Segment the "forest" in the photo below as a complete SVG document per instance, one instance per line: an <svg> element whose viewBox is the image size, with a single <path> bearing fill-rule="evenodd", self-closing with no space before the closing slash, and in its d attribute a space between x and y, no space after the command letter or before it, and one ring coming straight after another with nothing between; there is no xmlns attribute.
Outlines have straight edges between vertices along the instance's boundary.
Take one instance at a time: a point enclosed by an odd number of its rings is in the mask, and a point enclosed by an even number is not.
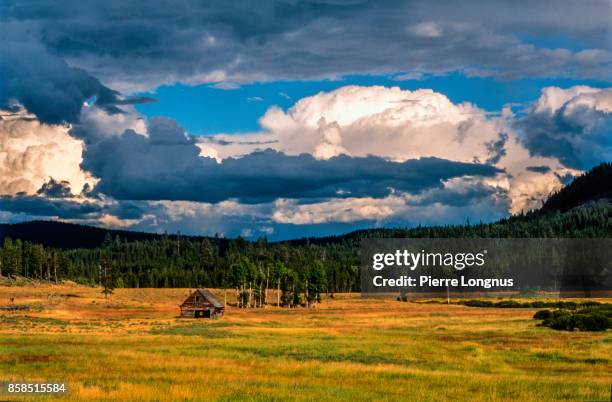
<svg viewBox="0 0 612 402"><path fill-rule="evenodd" d="M67 248L52 247L24 239L14 239L4 235L0 255L0 276L15 276L52 281L70 280L87 285L102 285L108 290L118 287L179 287L206 287L235 289L243 305L265 305L266 289L280 290L282 304L288 306L317 303L322 293L359 291L359 246L363 238L441 238L464 237L503 238L604 238L612 236L612 207L609 202L588 205L588 201L604 198L610 191L609 172L612 168L610 164L602 164L556 193L551 195L542 209L515 216L493 223L485 223L443 226L362 230L335 237L311 238L269 243L264 237L252 242L239 238L233 239L162 235L138 240L131 240L109 231L97 247ZM564 199L575 205L577 199L585 205L565 208ZM572 193L589 194L589 200ZM602 181L594 180L592 176L603 177ZM593 186L598 187L600 191L592 190Z"/></svg>

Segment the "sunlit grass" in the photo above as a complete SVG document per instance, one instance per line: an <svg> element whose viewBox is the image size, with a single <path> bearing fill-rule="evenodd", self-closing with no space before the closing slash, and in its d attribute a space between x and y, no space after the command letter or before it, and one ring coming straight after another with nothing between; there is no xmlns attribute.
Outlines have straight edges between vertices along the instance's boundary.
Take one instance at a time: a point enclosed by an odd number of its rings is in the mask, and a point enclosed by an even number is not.
<svg viewBox="0 0 612 402"><path fill-rule="evenodd" d="M15 297L15 303L43 306L42 311L0 314L0 377L6 380L46 381L66 381L72 388L70 397L82 400L236 400L466 400L494 401L517 400L608 400L612 375L612 339L610 331L602 333L561 332L539 327L531 317L537 309L474 308L456 305L403 303L391 300L371 299L340 295L310 310L269 308L258 310L229 309L222 320L204 321L178 318L178 305L189 291L185 289L119 289L108 301L94 288L50 286L46 287L0 288L0 305Z"/></svg>

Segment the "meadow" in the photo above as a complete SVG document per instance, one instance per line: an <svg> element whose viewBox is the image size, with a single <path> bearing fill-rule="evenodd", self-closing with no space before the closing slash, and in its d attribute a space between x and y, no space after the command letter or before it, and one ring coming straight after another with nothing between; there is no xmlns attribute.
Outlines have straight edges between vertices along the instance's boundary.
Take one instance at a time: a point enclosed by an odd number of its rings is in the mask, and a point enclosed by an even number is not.
<svg viewBox="0 0 612 402"><path fill-rule="evenodd" d="M455 305L402 302L390 299L365 299L356 294L338 294L309 309L299 308L227 309L225 317L218 320L198 320L178 318L178 306L189 293L189 289L118 289L108 300L95 288L72 285L40 285L0 287L0 305L29 304L33 310L14 312L0 311L0 381L59 381L68 383L71 392L63 399L96 400L402 400L429 401L454 400L499 401L522 400L609 400L612 375L612 333L567 332L538 327L532 317L537 309L480 308ZM21 400L1 394L0 399Z"/></svg>

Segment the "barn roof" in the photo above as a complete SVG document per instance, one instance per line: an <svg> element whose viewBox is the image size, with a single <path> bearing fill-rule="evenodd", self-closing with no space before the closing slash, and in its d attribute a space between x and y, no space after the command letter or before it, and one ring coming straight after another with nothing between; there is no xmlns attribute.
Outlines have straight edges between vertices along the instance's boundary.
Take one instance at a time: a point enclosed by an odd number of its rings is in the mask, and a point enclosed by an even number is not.
<svg viewBox="0 0 612 402"><path fill-rule="evenodd" d="M202 288L196 290L216 308L223 308L223 306L209 290Z"/></svg>

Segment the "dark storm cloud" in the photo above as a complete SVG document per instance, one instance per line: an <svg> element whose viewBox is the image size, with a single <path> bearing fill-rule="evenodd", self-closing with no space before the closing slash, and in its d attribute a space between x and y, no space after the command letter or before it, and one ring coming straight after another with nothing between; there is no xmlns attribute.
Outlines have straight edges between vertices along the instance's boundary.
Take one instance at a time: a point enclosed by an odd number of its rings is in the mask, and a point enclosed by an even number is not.
<svg viewBox="0 0 612 402"><path fill-rule="evenodd" d="M25 28L18 24L0 19L3 37L0 43L0 109L9 110L18 110L18 105L22 105L30 112L36 115L39 120L46 123L71 123L75 122L85 101L95 98L95 103L109 113L121 113L120 105L149 102L153 99L138 97L124 97L120 93L101 84L99 80L82 69L69 66L65 60L53 54L32 35L29 28Z"/></svg>
<svg viewBox="0 0 612 402"><path fill-rule="evenodd" d="M437 204L448 207L463 207L487 201L492 205L497 205L499 210L505 212L509 210L511 201L506 190L500 188L487 185L479 181L463 183L461 187L456 189L442 188L437 188L432 190L415 200L407 203L412 206L421 206L425 207L430 205Z"/></svg>
<svg viewBox="0 0 612 402"><path fill-rule="evenodd" d="M101 86L97 79L90 76L82 70L69 67L63 60L52 56L36 45L7 41L3 41L0 48L0 108L4 109L11 106L12 102L17 102L22 105L30 112L35 114L39 120L49 123L58 123L75 121L85 100L99 92Z"/></svg>
<svg viewBox="0 0 612 402"><path fill-rule="evenodd" d="M92 1L66 0L59 5L43 1L13 0L0 4L0 21L39 41L47 49L78 67L83 68L109 86L153 88L163 83L237 81L334 77L355 73L434 72L461 71L471 74L504 77L531 76L565 76L609 79L610 47L610 3L604 0L587 2L549 1L484 2L480 1L258 1L255 7L251 1L197 1L151 0L144 7L141 1L119 0Z"/></svg>
<svg viewBox="0 0 612 402"><path fill-rule="evenodd" d="M40 189L37 192L38 195L47 197L56 198L65 198L70 197L71 193L69 182L65 181L57 181L51 177L50 180L42 185Z"/></svg>
<svg viewBox="0 0 612 402"><path fill-rule="evenodd" d="M101 180L95 190L119 199L148 200L185 200L207 202L217 202L229 199L238 199L243 202L252 203L268 202L278 198L384 197L395 191L418 193L425 189L441 186L443 180L464 176L492 176L499 172L496 168L485 165L462 163L433 158L423 158L400 163L392 162L376 157L359 157L340 156L325 160L318 160L308 154L293 156L270 150L256 152L240 158L229 158L218 164L213 159L199 157L199 150L191 137L185 135L184 130L171 119L157 118L149 122L148 138L130 131L88 146L84 156L83 168L91 172Z"/></svg>
<svg viewBox="0 0 612 402"><path fill-rule="evenodd" d="M86 219L93 220L98 219L105 214L114 216L119 219L141 219L145 213L151 209L149 203L136 201L126 201L106 203L98 202L95 200L82 202L78 202L72 199L62 198L55 198L49 194L39 193L38 195L32 196L21 194L14 196L0 196L0 212L7 211L13 214L20 214L44 218L75 219Z"/></svg>
<svg viewBox="0 0 612 402"><path fill-rule="evenodd" d="M551 171L551 168L547 166L529 166L525 169L528 171L532 172L545 174Z"/></svg>
<svg viewBox="0 0 612 402"><path fill-rule="evenodd" d="M593 104L586 103L580 104L571 99L554 111L545 110L541 111L534 109L516 121L515 125L521 131L523 143L532 155L544 156L557 158L566 166L582 170L586 170L603 161L612 160L612 114ZM602 94L608 99L612 99L612 89L603 89ZM602 106L605 101L601 99Z"/></svg>
<svg viewBox="0 0 612 402"><path fill-rule="evenodd" d="M96 105L104 110L109 114L125 113L119 106L122 105L132 105L137 104L152 103L156 102L156 99L148 97L139 96L129 97L122 96L119 92L100 85L100 88L96 96L95 105Z"/></svg>
<svg viewBox="0 0 612 402"><path fill-rule="evenodd" d="M96 214L101 212L101 207L95 204L87 202L83 203L59 199L50 199L43 197L19 195L14 197L4 196L0 197L0 211L9 211L12 213L26 214L26 215L46 217L56 217L62 219L73 219L82 218L92 214Z"/></svg>

